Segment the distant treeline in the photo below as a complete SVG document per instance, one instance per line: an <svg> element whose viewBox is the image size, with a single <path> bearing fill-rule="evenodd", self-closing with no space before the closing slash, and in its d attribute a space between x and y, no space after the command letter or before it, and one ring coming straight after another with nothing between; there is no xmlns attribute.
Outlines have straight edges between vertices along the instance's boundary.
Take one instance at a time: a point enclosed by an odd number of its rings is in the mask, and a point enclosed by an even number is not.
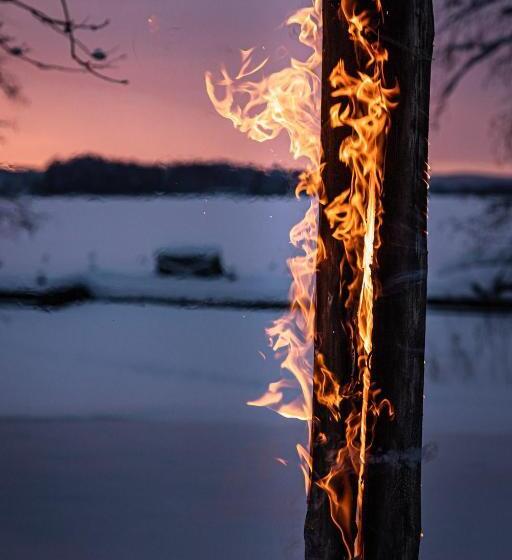
<svg viewBox="0 0 512 560"><path fill-rule="evenodd" d="M96 156L81 156L67 161L54 161L44 172L17 172L3 171L0 176L0 186L5 194L17 194L21 192L43 196L84 195L110 196L191 195L218 193L233 195L267 196L291 194L297 181L298 173L277 168L265 170L249 166L236 166L226 163L179 163L167 165L146 165L129 162L110 161Z"/></svg>
<svg viewBox="0 0 512 560"><path fill-rule="evenodd" d="M44 172L0 170L0 196L15 196L21 194L29 194L43 196L67 196L74 195L107 196L201 195L218 193L236 196L284 196L292 194L298 178L298 172L276 168L268 170L250 166L238 166L221 162L197 162L160 165L147 165L130 162L111 161L97 156L85 155L65 161L54 161ZM512 195L512 178L472 175L433 176L430 185L430 193L444 195Z"/></svg>

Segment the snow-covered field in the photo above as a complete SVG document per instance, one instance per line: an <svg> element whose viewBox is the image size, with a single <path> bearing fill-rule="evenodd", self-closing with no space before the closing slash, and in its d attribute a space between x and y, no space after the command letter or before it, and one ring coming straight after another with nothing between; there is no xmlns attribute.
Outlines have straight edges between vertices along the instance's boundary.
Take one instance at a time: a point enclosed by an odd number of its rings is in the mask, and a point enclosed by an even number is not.
<svg viewBox="0 0 512 560"><path fill-rule="evenodd" d="M154 270L154 254L158 249L172 245L219 247L227 267L244 276L265 273L285 274L285 258L289 255L288 230L298 220L306 207L305 203L286 198L255 199L215 197L207 198L148 198L88 199L75 197L69 198L31 199L30 208L39 218L39 227L34 234L23 233L2 239L0 246L0 258L3 264L1 275L30 275L42 272L50 277L78 273L93 268L122 273L150 272Z"/></svg>
<svg viewBox="0 0 512 560"><path fill-rule="evenodd" d="M0 435L5 458L0 463L0 542L5 557L23 560L68 559L101 560L290 559L302 558L303 486L295 461L294 442L304 436L302 425L281 419L269 411L244 406L278 375L278 365L268 350L264 329L277 314L271 311L185 309L155 306L90 304L49 312L24 308L0 307ZM512 360L510 315L435 313L428 314L424 441L428 450L425 456L423 491L424 533L422 560L506 558L508 530L512 516ZM1 275L13 277L42 274L59 276L93 268L127 274L151 273L153 252L163 245L219 245L227 265L241 275L283 278L289 248L286 231L302 212L301 203L280 199L246 201L221 199L88 201L72 200L35 200L32 205L43 221L32 237L24 233L0 241ZM465 239L459 240L449 223L451 215L478 211L479 200L440 197L431 202L430 266L434 276L464 255ZM275 461L276 456L291 461L287 468Z"/></svg>
<svg viewBox="0 0 512 560"><path fill-rule="evenodd" d="M34 232L19 231L3 236L0 245L0 290L19 286L37 289L55 283L82 281L101 296L116 293L120 295L144 294L156 297L183 292L183 286L177 286L170 281L162 282L154 275L156 251L167 246L217 247L228 271L234 273L239 280L228 287L210 280L203 286L190 285L189 294L199 293L225 294L233 291L235 297L286 301L288 283L286 258L292 254L288 233L292 225L298 221L307 207L308 201L276 197L264 199L232 198L217 196L208 198L156 198L144 199L124 198L102 199L66 198L32 199L28 205L37 225ZM475 240L468 231L457 226L455 219L468 225L472 217L481 215L489 202L489 198L450 196L432 196L429 213L429 294L436 297L472 295L477 284L485 291L491 289L495 278L499 276L502 282L511 283L510 270L504 276L497 265L467 266L474 259L471 250Z"/></svg>

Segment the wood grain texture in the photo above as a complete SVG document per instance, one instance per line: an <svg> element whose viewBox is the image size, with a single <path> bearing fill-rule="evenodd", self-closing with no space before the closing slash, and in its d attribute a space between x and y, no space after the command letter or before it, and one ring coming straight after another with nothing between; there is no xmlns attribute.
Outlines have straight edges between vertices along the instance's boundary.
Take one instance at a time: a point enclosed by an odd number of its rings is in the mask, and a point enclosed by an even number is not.
<svg viewBox="0 0 512 560"><path fill-rule="evenodd" d="M427 258L426 221L427 192L426 175L430 73L433 37L433 16L431 0L382 0L385 15L381 37L390 53L389 82L397 78L401 90L399 107L394 111L387 149L383 204L385 213L382 231L382 246L378 256L382 294L375 306L373 372L377 383L396 408L395 420L379 420L372 452L374 459L368 469L364 511L365 560L418 560L421 525L421 464L420 460L422 417ZM344 302L346 294L339 289L341 276L350 278L350 270L340 270L341 247L331 236L325 217L321 211L319 219L319 231L327 246L328 259L320 264L317 273L317 305L315 355L322 354L328 366L343 384L355 374L353 344L344 327ZM331 521L327 496L314 484L327 473L334 449L344 438L344 426L329 419L324 408L313 399L314 423L312 437L313 483L309 497L305 529L305 560L343 560L348 558L338 531ZM338 15L339 0L323 0L323 47L322 140L325 167L323 177L329 202L350 183L350 171L339 162L338 148L347 130L330 128L328 110L332 103L328 77L336 62L342 57L350 74L357 69L353 46ZM321 431L327 435L331 445L316 445L316 438Z"/></svg>
<svg viewBox="0 0 512 560"><path fill-rule="evenodd" d="M351 274L348 269L341 271L339 266L342 256L342 245L333 238L326 218L321 208L319 219L319 235L324 241L328 258L319 265L316 278L316 293L315 378L317 374L317 359L319 354L323 355L327 366L342 384L355 373L354 357L350 338L345 329L344 305L345 293L340 293L341 275ZM344 427L342 422L337 423L330 419L325 408L313 397L313 422L311 450L313 462L312 485L308 500L308 509L305 526L305 560L341 560L345 559L343 542L338 530L331 520L327 495L315 483L327 474L336 450L344 440ZM339 0L323 0L323 46L321 139L324 156L323 180L328 201L332 200L339 194L341 189L350 185L351 171L339 163L339 145L348 132L346 128L331 129L329 111L332 101L329 76L336 63L343 57L348 70L352 72L357 68L352 45L338 15ZM318 444L318 435L321 431L327 436L328 445Z"/></svg>
<svg viewBox="0 0 512 560"><path fill-rule="evenodd" d="M380 280L383 288L382 296L376 302L375 313L373 370L378 386L382 388L384 397L389 398L395 407L394 421L384 420L378 423L372 454L376 460L369 465L365 509L365 538L366 558L373 560L418 560L421 526L421 462L427 263L427 177L430 77L434 26L431 0L383 0L384 18L382 37L389 52L389 79L397 78L400 88L399 105L392 114L392 126L388 139L384 188L384 220L382 228L382 246L378 255Z"/></svg>

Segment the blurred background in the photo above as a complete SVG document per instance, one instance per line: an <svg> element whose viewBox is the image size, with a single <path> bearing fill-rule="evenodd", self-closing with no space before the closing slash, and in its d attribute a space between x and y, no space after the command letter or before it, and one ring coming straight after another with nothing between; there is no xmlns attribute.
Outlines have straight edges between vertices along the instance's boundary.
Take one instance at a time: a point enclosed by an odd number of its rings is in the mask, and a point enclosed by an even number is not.
<svg viewBox="0 0 512 560"><path fill-rule="evenodd" d="M2 132L0 186L0 439L4 453L0 466L0 539L5 557L22 560L67 559L297 559L303 557L304 490L295 455L295 442L306 438L303 425L245 405L279 375L279 365L269 348L265 330L286 308L289 279L285 260L292 255L288 231L303 215L308 202L292 197L300 163L291 159L285 137L260 145L245 138L215 112L205 92L204 71L238 67L240 49L254 47L278 69L298 54L295 33L280 24L305 1L263 0L256 5L232 0L200 1L42 0L36 3L0 1L0 99ZM436 0L437 35L432 94L431 179L429 207L429 274L424 435L422 560L504 558L511 515L512 423L512 260L510 224L512 209L512 109L507 92L510 61L512 8L510 1ZM78 55L62 29L64 4L77 23Z"/></svg>

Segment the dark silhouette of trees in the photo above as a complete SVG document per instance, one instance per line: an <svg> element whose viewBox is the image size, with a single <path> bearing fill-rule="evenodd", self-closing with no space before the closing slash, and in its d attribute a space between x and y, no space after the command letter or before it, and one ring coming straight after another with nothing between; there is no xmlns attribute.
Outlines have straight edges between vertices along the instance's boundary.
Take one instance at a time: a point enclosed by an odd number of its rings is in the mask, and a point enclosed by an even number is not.
<svg viewBox="0 0 512 560"><path fill-rule="evenodd" d="M32 192L45 196L64 195L131 196L178 195L198 195L215 193L234 195L284 195L292 193L292 184L296 178L296 173L279 169L265 170L247 166L235 166L221 162L200 163L196 162L165 165L145 165L133 162L111 161L97 156L85 155L64 162L56 161L50 165L39 180L34 183Z"/></svg>

